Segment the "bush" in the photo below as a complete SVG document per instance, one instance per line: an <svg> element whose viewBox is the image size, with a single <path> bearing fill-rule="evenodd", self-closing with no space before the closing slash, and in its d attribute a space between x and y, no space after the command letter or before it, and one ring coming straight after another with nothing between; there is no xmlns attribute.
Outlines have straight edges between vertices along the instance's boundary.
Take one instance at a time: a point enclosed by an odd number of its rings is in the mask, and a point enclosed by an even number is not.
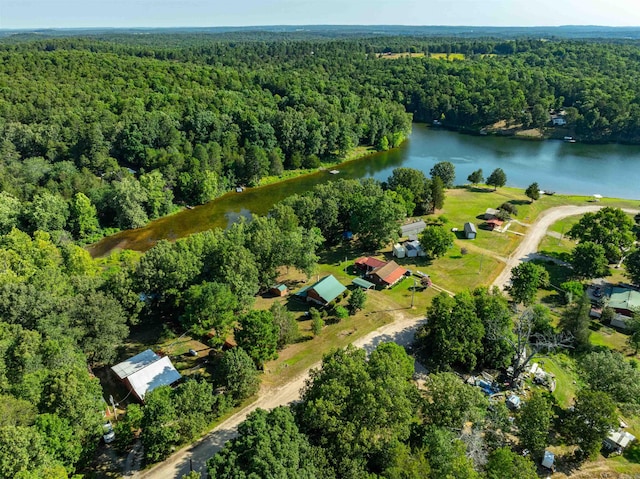
<svg viewBox="0 0 640 479"><path fill-rule="evenodd" d="M322 318L318 316L312 320L312 324L311 328L314 335L317 336L321 333L321 331L324 326L324 322Z"/></svg>
<svg viewBox="0 0 640 479"><path fill-rule="evenodd" d="M504 202L499 208L500 210L509 214L516 216L518 213L517 207L513 204L508 202Z"/></svg>
<svg viewBox="0 0 640 479"><path fill-rule="evenodd" d="M334 313L336 317L340 320L347 318L349 316L349 312L348 311L345 307L341 306L336 306L334 309Z"/></svg>

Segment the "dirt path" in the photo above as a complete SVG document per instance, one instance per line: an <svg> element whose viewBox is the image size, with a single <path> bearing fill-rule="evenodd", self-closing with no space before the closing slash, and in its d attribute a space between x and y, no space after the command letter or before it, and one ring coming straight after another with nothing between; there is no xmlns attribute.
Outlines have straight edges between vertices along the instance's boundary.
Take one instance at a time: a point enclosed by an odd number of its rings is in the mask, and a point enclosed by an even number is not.
<svg viewBox="0 0 640 479"><path fill-rule="evenodd" d="M519 264L524 261L535 259L538 247L549 227L559 220L571 216L584 214L588 212L596 212L605 206L601 205L591 205L581 206L568 205L552 208L544 211L529 228L527 233L520 244L507 260L507 263L504 269L491 285L499 287L502 291L510 278L512 269ZM623 209L626 213L636 214L639 210Z"/></svg>
<svg viewBox="0 0 640 479"><path fill-rule="evenodd" d="M194 470L202 472L204 479L206 468L206 461L229 440L236 436L238 425L245 420L248 414L258 408L269 410L279 406L288 404L300 398L300 392L309 376L309 369L302 374L283 386L267 392L252 404L227 419L201 440L191 446L181 450L163 462L148 470L137 473L130 477L150 479L178 479L189 472L191 464ZM353 344L370 352L380 343L393 341L401 345L408 345L412 342L416 329L425 319L413 315L411 311L404 309L396 309L388 312L397 319L392 323L384 326L353 342ZM312 368L319 368L321 363L316 363Z"/></svg>

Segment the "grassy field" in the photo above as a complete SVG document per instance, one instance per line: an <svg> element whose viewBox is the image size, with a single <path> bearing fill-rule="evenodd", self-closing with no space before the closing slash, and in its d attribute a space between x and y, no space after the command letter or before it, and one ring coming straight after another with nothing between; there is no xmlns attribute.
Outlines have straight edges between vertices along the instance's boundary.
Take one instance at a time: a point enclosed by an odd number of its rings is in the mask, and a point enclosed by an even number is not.
<svg viewBox="0 0 640 479"><path fill-rule="evenodd" d="M447 60L451 61L456 60L465 60L465 55L461 53L449 53L451 54L443 53L430 53L429 57L435 59Z"/></svg>
<svg viewBox="0 0 640 479"><path fill-rule="evenodd" d="M538 363L542 366L545 371L554 375L556 382L556 388L553 395L561 407L566 408L572 405L579 383L579 378L576 369L575 360L564 354L561 353L548 356L541 356L537 358Z"/></svg>
<svg viewBox="0 0 640 479"><path fill-rule="evenodd" d="M404 52L400 53L378 53L376 57L388 60L393 60L401 58L421 58L425 57L425 53L419 52L412 53L408 52Z"/></svg>

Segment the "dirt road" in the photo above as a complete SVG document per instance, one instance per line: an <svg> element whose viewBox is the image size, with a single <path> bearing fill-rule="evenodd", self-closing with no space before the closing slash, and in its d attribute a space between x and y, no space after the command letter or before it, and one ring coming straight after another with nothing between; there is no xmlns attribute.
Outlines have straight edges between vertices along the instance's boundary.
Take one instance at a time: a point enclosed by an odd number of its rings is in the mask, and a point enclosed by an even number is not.
<svg viewBox="0 0 640 479"><path fill-rule="evenodd" d="M146 471L141 472L128 476L140 479L179 479L184 474L189 473L191 463L194 469L203 473L202 477L205 478L206 461L223 446L226 441L236 436L238 426L246 418L248 414L258 408L269 410L279 406L288 404L300 398L300 392L308 376L308 369L304 374L296 378L287 384L275 390L268 391L252 404L229 418L201 440L193 445L178 452L163 462ZM412 342L416 328L424 319L413 315L411 311L399 309L388 312L396 318L395 322L384 326L357 340L353 344L370 352L381 342L395 342L401 345L408 345ZM313 368L317 368L321 365L317 363Z"/></svg>
<svg viewBox="0 0 640 479"><path fill-rule="evenodd" d="M549 227L556 222L569 216L580 215L589 212L595 212L604 207L601 205L591 205L581 206L568 205L552 208L544 211L529 228L521 243L509 257L506 266L499 276L493 281L493 286L498 286L502 291L510 278L512 269L523 261L527 261L531 259L535 259L538 247ZM624 209L626 213L636 214L639 210Z"/></svg>

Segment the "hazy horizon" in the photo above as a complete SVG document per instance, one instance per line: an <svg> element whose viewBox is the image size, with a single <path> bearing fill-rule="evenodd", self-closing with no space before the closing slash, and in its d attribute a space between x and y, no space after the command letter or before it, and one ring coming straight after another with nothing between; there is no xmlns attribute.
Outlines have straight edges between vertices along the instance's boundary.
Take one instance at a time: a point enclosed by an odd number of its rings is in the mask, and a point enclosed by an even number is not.
<svg viewBox="0 0 640 479"><path fill-rule="evenodd" d="M522 27L596 26L613 27L640 27L640 9L635 0L620 0L609 2L598 0L540 0L534 5L526 0L459 0L455 1L439 0L327 0L321 1L299 0L239 0L231 2L196 0L62 0L4 0L0 6L0 29L174 28L257 27L286 26L379 26Z"/></svg>

